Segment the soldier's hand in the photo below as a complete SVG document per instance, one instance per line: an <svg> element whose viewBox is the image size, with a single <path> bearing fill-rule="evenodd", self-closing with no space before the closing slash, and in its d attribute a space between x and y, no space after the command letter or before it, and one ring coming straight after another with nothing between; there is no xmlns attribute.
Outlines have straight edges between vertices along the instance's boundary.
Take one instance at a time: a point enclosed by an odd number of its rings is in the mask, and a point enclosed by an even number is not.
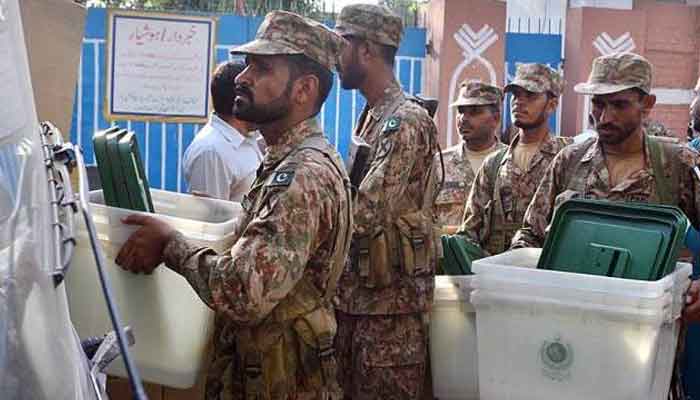
<svg viewBox="0 0 700 400"><path fill-rule="evenodd" d="M127 217L122 219L122 223L129 225L137 225L142 227L132 234L120 250L116 258L116 264L129 271L136 273L142 272L148 274L152 273L155 268L163 261L163 252L169 240L174 236L177 231L167 223L151 216L146 215L132 214Z"/></svg>
<svg viewBox="0 0 700 400"><path fill-rule="evenodd" d="M686 294L686 305L683 311L683 316L686 322L700 322L700 280L694 280Z"/></svg>

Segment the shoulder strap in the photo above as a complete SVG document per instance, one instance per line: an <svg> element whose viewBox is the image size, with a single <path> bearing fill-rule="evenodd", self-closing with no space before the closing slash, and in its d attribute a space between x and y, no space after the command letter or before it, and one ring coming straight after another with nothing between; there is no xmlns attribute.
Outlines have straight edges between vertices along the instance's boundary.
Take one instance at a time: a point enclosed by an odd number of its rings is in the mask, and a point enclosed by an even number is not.
<svg viewBox="0 0 700 400"><path fill-rule="evenodd" d="M313 136L306 139L295 152L296 154L303 150L312 150L318 152L324 156L334 168L339 178L343 180L345 191L347 205L345 218L346 226L345 232L338 231L333 246L333 256L331 264L331 269L323 298L325 302L329 302L335 294L337 285L345 265L346 257L349 251L352 233L353 222L351 185L348 177L342 172L343 170L336 160L332 157L328 150L329 144L322 136ZM341 214L342 210L339 210L337 222L338 229L342 224L343 217Z"/></svg>
<svg viewBox="0 0 700 400"><path fill-rule="evenodd" d="M499 150L495 155L493 159L494 165L493 167L486 170L487 177L493 185L493 189L495 190L495 182L497 178L503 160L507 152L510 147L508 146Z"/></svg>
<svg viewBox="0 0 700 400"><path fill-rule="evenodd" d="M648 148L650 155L652 171L654 176L656 188L656 196L658 201L663 204L676 205L678 202L678 196L680 159L675 153L677 149L676 143L655 136L647 135L645 138L648 144Z"/></svg>

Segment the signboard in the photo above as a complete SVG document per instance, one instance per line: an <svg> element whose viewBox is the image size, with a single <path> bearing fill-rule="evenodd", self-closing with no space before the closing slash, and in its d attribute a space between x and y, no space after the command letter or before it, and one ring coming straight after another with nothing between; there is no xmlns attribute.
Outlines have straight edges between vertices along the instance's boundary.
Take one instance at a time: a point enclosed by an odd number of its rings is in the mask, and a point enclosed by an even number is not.
<svg viewBox="0 0 700 400"><path fill-rule="evenodd" d="M214 19L208 18L114 11L108 14L106 113L106 119L156 120L174 122L205 122L209 112L208 90L211 72L213 68L213 49L215 26Z"/></svg>

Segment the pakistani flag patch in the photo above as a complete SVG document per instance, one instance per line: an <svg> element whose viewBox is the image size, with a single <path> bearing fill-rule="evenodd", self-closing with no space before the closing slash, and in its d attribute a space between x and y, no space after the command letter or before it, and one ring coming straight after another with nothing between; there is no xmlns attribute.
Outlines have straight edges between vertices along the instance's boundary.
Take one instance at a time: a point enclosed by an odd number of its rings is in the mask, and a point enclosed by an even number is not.
<svg viewBox="0 0 700 400"><path fill-rule="evenodd" d="M382 132L385 133L390 133L398 131L401 123L401 118L396 116L393 116L387 120L383 128Z"/></svg>
<svg viewBox="0 0 700 400"><path fill-rule="evenodd" d="M275 171L271 179L266 186L271 187L288 187L292 182L295 174L295 170L281 170L279 171Z"/></svg>

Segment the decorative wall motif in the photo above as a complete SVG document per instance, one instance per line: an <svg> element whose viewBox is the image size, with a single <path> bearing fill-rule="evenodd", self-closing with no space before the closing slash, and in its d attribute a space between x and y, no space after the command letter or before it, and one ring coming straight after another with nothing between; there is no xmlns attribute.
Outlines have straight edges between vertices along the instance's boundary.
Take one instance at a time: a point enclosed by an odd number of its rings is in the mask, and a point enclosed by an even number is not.
<svg viewBox="0 0 700 400"><path fill-rule="evenodd" d="M636 46L634 40L629 32L627 32L615 39L611 37L607 32L603 32L593 41L593 45L600 54L601 55L608 55L620 52L630 52L635 50Z"/></svg>
<svg viewBox="0 0 700 400"><path fill-rule="evenodd" d="M453 36L458 45L462 50L463 58L462 62L455 68L450 81L449 101L453 102L458 92L458 80L465 68L474 62L482 64L488 71L491 84L497 85L497 77L495 69L491 62L482 56L488 48L498 41L499 36L492 27L487 24L482 27L478 32L474 31L466 22ZM454 109L448 105L447 128L447 147L452 145L454 121Z"/></svg>

